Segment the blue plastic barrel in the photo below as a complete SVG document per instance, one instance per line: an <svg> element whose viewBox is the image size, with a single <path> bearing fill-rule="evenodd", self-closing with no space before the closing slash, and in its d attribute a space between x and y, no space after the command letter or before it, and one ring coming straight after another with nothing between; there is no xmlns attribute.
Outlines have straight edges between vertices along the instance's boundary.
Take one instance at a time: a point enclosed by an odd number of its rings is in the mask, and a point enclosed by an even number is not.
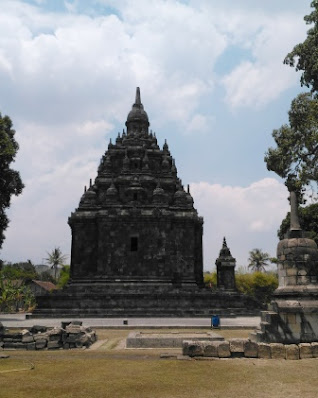
<svg viewBox="0 0 318 398"><path fill-rule="evenodd" d="M211 322L213 328L219 328L220 324L220 319L219 315L212 315Z"/></svg>

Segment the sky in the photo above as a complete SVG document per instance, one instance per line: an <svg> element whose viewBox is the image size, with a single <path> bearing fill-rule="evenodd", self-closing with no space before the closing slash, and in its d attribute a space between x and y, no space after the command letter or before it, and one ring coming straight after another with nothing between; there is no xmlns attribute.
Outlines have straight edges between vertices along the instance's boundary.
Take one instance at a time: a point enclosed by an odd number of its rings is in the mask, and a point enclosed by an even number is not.
<svg viewBox="0 0 318 398"><path fill-rule="evenodd" d="M140 87L142 102L161 147L166 139L184 185L189 184L196 208L204 220L204 270L212 271L225 237L239 268L248 266L249 251L257 247L275 257L278 240L277 230L288 209L288 192L281 179L265 168L264 153L273 144L272 131L288 121L288 111L292 100L297 94L306 90L299 85L300 74L282 62L293 47L305 39L308 27L302 18L310 12L310 0L97 0L0 0L0 112L12 119L20 149L12 167L20 172L25 187L21 196L13 197L8 214L10 222L0 256L3 260L14 262L30 260L36 264L42 263L52 249L58 247L70 257L71 231L67 223L68 217L77 208L85 185L97 176L97 166L108 145L125 126L125 122L134 100L136 86Z"/></svg>

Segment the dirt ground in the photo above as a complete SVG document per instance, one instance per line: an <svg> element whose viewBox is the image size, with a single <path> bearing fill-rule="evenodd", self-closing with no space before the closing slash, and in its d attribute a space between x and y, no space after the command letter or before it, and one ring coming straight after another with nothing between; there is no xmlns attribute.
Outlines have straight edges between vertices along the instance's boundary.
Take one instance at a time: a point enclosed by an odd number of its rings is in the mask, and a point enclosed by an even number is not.
<svg viewBox="0 0 318 398"><path fill-rule="evenodd" d="M9 355L9 358L0 359L0 398L31 398L61 397L65 398L102 397L122 398L175 397L185 398L228 397L284 398L289 397L318 398L318 359L310 359L295 361L247 359L241 358L233 359L177 360L176 356L181 354L181 349L125 349L125 340L130 330L97 329L98 341L92 348L84 350L28 351L1 351L0 355ZM250 331L246 330L219 330L219 334L226 338L235 337L247 337ZM169 358L164 359L161 354L166 354ZM163 328L160 332L167 333Z"/></svg>

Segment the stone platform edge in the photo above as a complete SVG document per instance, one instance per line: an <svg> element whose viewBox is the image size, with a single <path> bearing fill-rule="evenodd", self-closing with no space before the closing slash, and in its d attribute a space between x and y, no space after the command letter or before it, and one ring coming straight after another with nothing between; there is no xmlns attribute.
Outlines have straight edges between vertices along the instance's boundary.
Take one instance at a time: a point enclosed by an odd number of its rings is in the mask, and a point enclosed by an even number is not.
<svg viewBox="0 0 318 398"><path fill-rule="evenodd" d="M241 339L235 338L223 341L206 341L184 340L182 346L183 356L194 357L234 358L284 359L289 360L295 360L313 358L318 358L318 342L293 344L289 344L285 345L281 343L260 343L254 342L248 339Z"/></svg>

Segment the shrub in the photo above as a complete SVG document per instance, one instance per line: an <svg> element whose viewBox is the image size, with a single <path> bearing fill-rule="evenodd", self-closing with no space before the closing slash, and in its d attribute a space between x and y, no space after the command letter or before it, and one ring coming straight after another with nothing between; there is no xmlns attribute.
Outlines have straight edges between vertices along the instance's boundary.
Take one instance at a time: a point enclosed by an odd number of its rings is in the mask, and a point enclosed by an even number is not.
<svg viewBox="0 0 318 398"><path fill-rule="evenodd" d="M278 279L276 274L272 272L267 273L259 272L253 272L255 273L237 274L236 277L236 284L238 291L253 297L264 307L271 301L273 293L278 286Z"/></svg>

